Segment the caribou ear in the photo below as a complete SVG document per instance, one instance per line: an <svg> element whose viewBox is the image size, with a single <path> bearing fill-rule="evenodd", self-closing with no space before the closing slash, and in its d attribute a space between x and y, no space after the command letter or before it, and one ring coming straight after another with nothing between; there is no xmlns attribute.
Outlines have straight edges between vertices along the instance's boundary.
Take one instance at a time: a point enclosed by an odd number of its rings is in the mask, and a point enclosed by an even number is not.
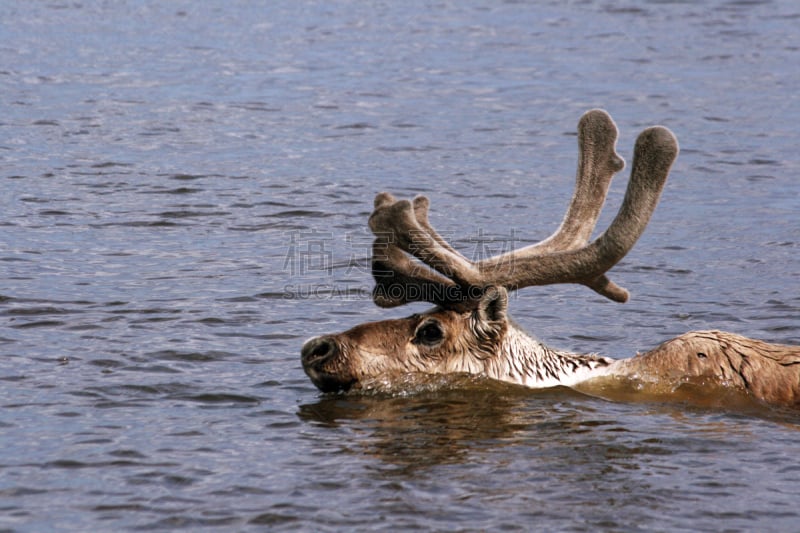
<svg viewBox="0 0 800 533"><path fill-rule="evenodd" d="M507 320L508 294L505 288L498 286L492 286L487 288L478 303L476 312L483 321L490 322L504 322Z"/></svg>

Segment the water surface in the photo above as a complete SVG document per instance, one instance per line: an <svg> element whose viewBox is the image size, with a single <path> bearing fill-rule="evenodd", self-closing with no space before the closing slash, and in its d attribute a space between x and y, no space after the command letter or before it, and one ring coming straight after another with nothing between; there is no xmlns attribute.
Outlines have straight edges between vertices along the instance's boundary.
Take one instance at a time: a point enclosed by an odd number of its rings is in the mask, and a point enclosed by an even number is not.
<svg viewBox="0 0 800 533"><path fill-rule="evenodd" d="M26 2L0 5L0 529L25 531L166 529L385 530L792 530L798 522L798 418L795 412L734 402L609 401L562 389L536 392L483 381L457 380L351 396L321 396L300 369L299 348L307 337L419 309L379 310L363 297L372 288L366 260L371 240L365 224L376 192L430 196L435 226L469 257L544 237L558 225L571 192L576 156L574 125L587 108L607 108L621 129L618 151L630 161L635 135L650 124L665 124L677 134L682 150L654 218L638 245L610 276L633 293L629 304L614 305L582 287L529 288L511 301L511 313L525 328L555 347L624 357L691 329L719 328L775 342L800 344L800 204L798 7L793 1L709 2L271 2L267 7L244 2ZM625 172L615 180L601 225L609 223L625 189Z"/></svg>

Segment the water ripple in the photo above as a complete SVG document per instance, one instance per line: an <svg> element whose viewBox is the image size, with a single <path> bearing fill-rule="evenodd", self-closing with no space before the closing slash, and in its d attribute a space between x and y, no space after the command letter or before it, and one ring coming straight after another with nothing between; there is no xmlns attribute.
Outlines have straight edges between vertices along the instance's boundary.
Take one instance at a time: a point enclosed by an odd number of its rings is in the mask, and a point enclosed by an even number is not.
<svg viewBox="0 0 800 533"><path fill-rule="evenodd" d="M477 254L484 235L488 246L534 242L556 229L570 196L577 154L574 122L589 107L609 108L621 130L618 149L629 161L636 132L656 122L675 130L683 146L651 225L610 277L632 291L630 303L616 307L582 287L531 288L512 297L511 313L523 327L555 347L628 356L690 329L722 328L777 342L799 343L797 176L795 82L797 5L793 2L658 3L387 3L366 11L359 3L283 3L223 5L216 1L180 5L148 1L132 3L0 3L5 45L0 50L2 194L0 198L0 490L3 530L269 529L282 530L492 530L537 528L547 530L794 530L799 518L794 500L800 472L788 458L798 456L797 413L679 387L669 403L631 383L612 401L566 389L537 391L460 377L374 385L359 394L320 395L301 370L298 351L305 338L412 311L378 309L369 301L372 198L379 191L431 197L431 221L463 254ZM624 193L625 174L615 177L597 232L608 225Z"/></svg>

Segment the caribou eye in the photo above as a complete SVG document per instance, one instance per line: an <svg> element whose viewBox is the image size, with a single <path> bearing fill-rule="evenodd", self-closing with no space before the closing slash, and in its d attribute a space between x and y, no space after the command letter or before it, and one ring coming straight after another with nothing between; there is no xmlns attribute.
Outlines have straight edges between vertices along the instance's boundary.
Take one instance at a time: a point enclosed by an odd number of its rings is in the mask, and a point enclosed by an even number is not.
<svg viewBox="0 0 800 533"><path fill-rule="evenodd" d="M433 345L441 341L444 336L441 326L436 321L429 321L420 326L417 330L413 341L414 343L428 345Z"/></svg>

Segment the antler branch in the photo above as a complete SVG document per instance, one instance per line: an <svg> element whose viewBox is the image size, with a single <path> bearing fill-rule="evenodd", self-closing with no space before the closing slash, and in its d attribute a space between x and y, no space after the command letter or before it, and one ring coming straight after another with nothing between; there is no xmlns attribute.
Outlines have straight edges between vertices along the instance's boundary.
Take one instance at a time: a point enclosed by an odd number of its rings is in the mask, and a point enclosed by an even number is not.
<svg viewBox="0 0 800 533"><path fill-rule="evenodd" d="M612 118L603 110L596 109L586 112L581 118L578 125L578 135L579 157L575 189L569 207L559 228L549 237L535 244L517 251L520 257L525 256L578 248L586 244L594 229L607 195L611 180L615 174L624 168L625 162L616 152L616 145L618 130Z"/></svg>
<svg viewBox="0 0 800 533"><path fill-rule="evenodd" d="M572 250L585 246L593 232L606 199L611 180L615 174L624 168L625 162L616 152L618 130L613 120L608 113L600 109L594 109L585 113L581 118L578 125L579 158L575 189L569 207L559 228L549 237L540 242L498 257L495 262L513 261L560 251ZM628 292L603 276L601 276L590 284L590 288L614 301L627 301Z"/></svg>
<svg viewBox="0 0 800 533"><path fill-rule="evenodd" d="M397 199L387 193L378 194L369 224L377 238L373 247L373 272L376 282L374 298L378 305L389 307L415 301L426 301L442 305L457 306L469 301L490 285L499 285L511 289L556 283L580 283L615 301L626 302L629 293L606 278L605 273L627 254L644 230L656 206L671 165L678 153L677 141L667 128L655 127L644 130L637 140L630 181L620 211L608 229L591 244L587 244L604 204L611 178L625 165L615 150L617 129L611 117L602 110L593 110L583 115L578 128L579 160L575 191L562 224L550 237L538 243L475 263L468 260L451 246L433 229L428 220L429 200L421 195L412 202ZM416 257L421 263L412 261L409 255Z"/></svg>
<svg viewBox="0 0 800 533"><path fill-rule="evenodd" d="M490 258L479 265L482 272L487 272L487 280L491 278L491 283L511 288L558 283L581 283L614 300L623 302L627 300L627 292L606 278L604 274L625 256L642 234L656 207L671 166L678 154L678 144L673 134L664 127L657 126L644 130L637 139L630 179L622 205L617 215L607 230L592 243L579 249L552 253L529 259L514 256Z"/></svg>
<svg viewBox="0 0 800 533"><path fill-rule="evenodd" d="M379 193L374 201L375 209L369 220L369 225L376 237L373 246L372 271L376 284L373 290L373 299L380 307L392 307L415 301L430 301L429 295L447 294L447 288L454 286L454 282L419 263L412 261L399 245L403 228L396 228L386 222L396 217L396 211L403 211L408 203L398 202L390 193ZM427 199L418 197L426 201L417 203L424 204L424 221L427 226ZM440 303L444 303L448 299L443 297Z"/></svg>

